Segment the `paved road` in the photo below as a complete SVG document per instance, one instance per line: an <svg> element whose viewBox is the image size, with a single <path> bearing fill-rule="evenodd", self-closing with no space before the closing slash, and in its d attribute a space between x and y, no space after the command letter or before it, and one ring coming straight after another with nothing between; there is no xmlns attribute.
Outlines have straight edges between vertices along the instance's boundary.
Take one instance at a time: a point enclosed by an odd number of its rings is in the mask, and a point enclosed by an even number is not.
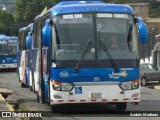
<svg viewBox="0 0 160 120"><path fill-rule="evenodd" d="M16 72L0 72L0 87L8 88L14 91L14 94L9 97L9 99L17 100L20 105L21 109L36 111L46 111L46 113L44 114L55 116L53 119L56 120L87 120L101 120L106 119L105 115L106 117L106 114L108 119L110 117L114 120L126 120L131 119L136 120L134 119L142 120L140 119L148 120L153 119L151 120L156 120L159 118L155 117L150 117L152 118L146 117L148 118L140 117L137 118L133 117L119 117L124 115L120 114L113 114L118 111L115 111L115 107L104 104L88 104L87 107L84 103L84 105L79 105L73 106L75 105L69 106L64 106L66 107L61 109L63 109L62 113L51 113L50 111L50 107L45 104L40 104L36 102L36 95L27 88L22 88L20 87L20 83L18 82ZM147 87L143 87L141 88L142 94L142 100L140 104L135 106L136 105L128 104L127 111L160 111L160 90L157 90L151 89ZM151 83L153 84L148 84L149 86L153 85L157 85L159 83ZM70 110L66 113L64 113L65 109ZM114 111L116 112L108 114L109 111ZM48 120L51 118L44 118Z"/></svg>

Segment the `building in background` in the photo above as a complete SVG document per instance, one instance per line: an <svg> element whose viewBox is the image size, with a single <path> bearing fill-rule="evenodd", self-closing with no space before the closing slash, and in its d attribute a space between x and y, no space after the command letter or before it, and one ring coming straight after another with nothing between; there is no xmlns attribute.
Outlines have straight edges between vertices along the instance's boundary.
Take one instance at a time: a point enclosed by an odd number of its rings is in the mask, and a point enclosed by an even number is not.
<svg viewBox="0 0 160 120"><path fill-rule="evenodd" d="M135 16L137 17L141 17L144 19L142 20L147 20L149 16L149 3L129 3L129 4L133 9L135 12Z"/></svg>

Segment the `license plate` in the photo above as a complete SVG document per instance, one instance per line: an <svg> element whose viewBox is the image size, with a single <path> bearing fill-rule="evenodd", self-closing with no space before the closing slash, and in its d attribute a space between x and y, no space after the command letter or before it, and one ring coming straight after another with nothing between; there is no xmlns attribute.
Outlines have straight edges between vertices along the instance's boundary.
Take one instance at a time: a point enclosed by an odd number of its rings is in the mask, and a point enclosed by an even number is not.
<svg viewBox="0 0 160 120"><path fill-rule="evenodd" d="M102 93L91 93L91 98L102 98Z"/></svg>

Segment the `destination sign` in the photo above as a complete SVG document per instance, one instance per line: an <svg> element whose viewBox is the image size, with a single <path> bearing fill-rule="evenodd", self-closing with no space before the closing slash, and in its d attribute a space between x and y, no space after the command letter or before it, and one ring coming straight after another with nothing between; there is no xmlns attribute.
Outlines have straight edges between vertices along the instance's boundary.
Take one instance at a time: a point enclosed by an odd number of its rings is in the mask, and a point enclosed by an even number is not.
<svg viewBox="0 0 160 120"><path fill-rule="evenodd" d="M0 44L7 44L7 41L3 40L5 41L0 41Z"/></svg>
<svg viewBox="0 0 160 120"><path fill-rule="evenodd" d="M104 13L98 13L97 16L99 18L122 18L126 19L131 18L128 14L118 14Z"/></svg>
<svg viewBox="0 0 160 120"><path fill-rule="evenodd" d="M12 42L16 43L16 41L14 40L8 40L8 42Z"/></svg>

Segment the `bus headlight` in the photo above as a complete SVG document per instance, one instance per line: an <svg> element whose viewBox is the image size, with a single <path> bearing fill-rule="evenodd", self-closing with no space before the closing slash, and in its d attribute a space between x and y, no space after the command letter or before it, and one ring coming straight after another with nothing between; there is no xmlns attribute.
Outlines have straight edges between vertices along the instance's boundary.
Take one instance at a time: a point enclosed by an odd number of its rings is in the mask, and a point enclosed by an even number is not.
<svg viewBox="0 0 160 120"><path fill-rule="evenodd" d="M53 84L55 85L52 85L54 90L61 91L61 86L59 85Z"/></svg>
<svg viewBox="0 0 160 120"><path fill-rule="evenodd" d="M139 87L139 80L132 80L134 81L129 81L120 83L120 88L123 90L132 90L140 88Z"/></svg>
<svg viewBox="0 0 160 120"><path fill-rule="evenodd" d="M59 91L71 91L73 88L74 87L73 84L69 83L62 82L52 81L52 86L54 90Z"/></svg>

